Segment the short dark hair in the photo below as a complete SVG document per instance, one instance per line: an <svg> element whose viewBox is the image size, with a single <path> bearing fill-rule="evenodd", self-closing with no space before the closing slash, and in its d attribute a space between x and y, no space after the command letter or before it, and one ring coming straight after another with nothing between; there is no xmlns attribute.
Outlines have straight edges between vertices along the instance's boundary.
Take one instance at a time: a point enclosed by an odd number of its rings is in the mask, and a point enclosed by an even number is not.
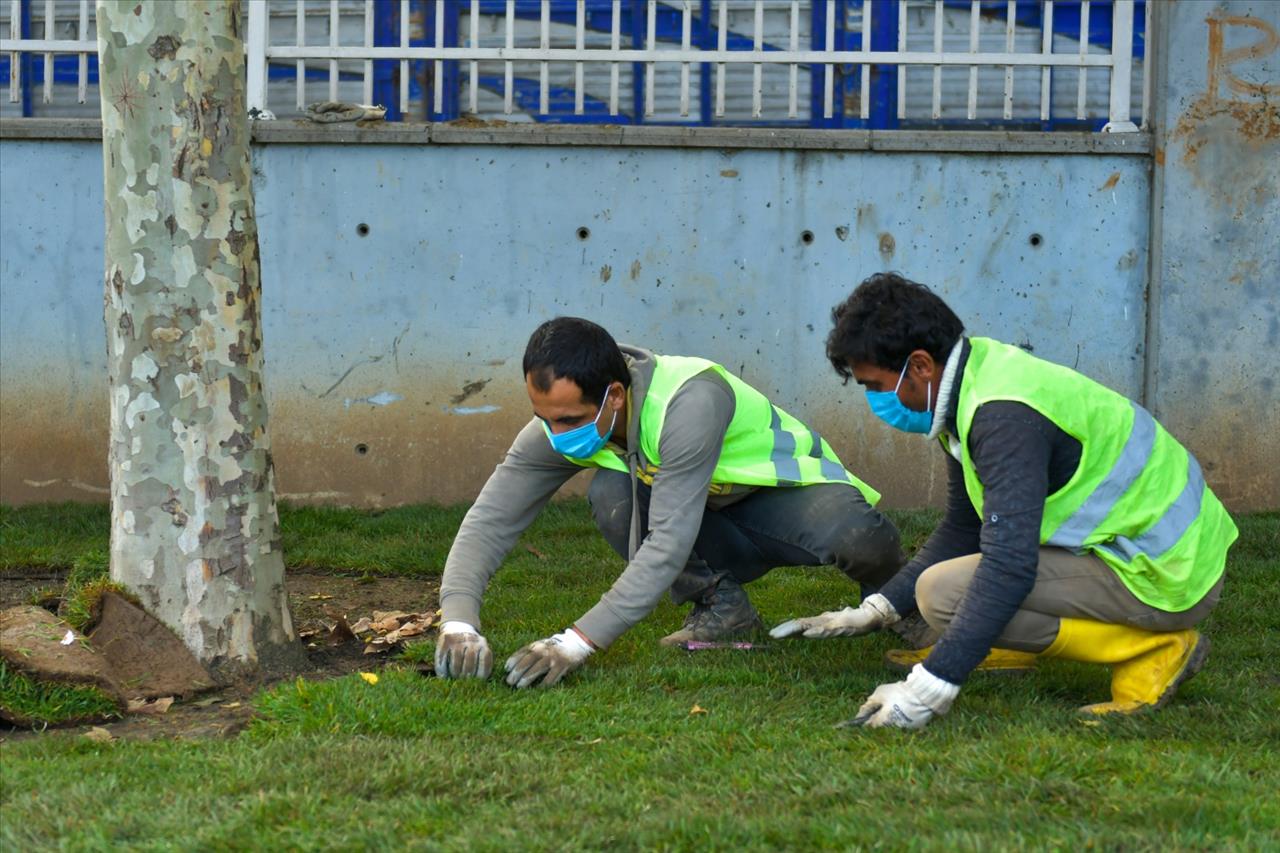
<svg viewBox="0 0 1280 853"><path fill-rule="evenodd" d="M579 386L584 401L599 402L612 382L621 382L625 388L630 386L630 376L625 359L614 338L602 327L586 319L574 317L558 317L541 324L530 336L523 359L523 372L540 391L547 392L556 379L567 378Z"/></svg>
<svg viewBox="0 0 1280 853"><path fill-rule="evenodd" d="M847 299L832 309L833 326L826 343L827 356L835 370L846 382L852 377L851 364L868 363L884 369L900 370L912 351L923 349L937 361L944 361L964 330L963 323L944 301L925 285L910 280L895 272L875 273L863 281Z"/></svg>

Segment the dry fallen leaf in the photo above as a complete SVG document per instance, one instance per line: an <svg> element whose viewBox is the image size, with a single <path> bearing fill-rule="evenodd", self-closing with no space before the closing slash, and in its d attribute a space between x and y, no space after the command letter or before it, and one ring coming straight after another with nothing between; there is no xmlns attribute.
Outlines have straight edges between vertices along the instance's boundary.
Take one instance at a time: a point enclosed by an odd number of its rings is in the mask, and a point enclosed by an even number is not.
<svg viewBox="0 0 1280 853"><path fill-rule="evenodd" d="M425 633L429 623L421 622L408 622L400 627L395 633L399 639L415 636ZM390 633L387 638L390 640Z"/></svg>
<svg viewBox="0 0 1280 853"><path fill-rule="evenodd" d="M399 620L408 617L410 614L404 611L380 611L374 610L372 616L374 623L390 619L394 619Z"/></svg>
<svg viewBox="0 0 1280 853"><path fill-rule="evenodd" d="M127 713L134 714L165 714L174 701L174 697L163 697L150 701L141 698L129 700L127 704Z"/></svg>
<svg viewBox="0 0 1280 853"><path fill-rule="evenodd" d="M525 549L539 559L546 559L546 555L535 547L531 545L526 545Z"/></svg>
<svg viewBox="0 0 1280 853"><path fill-rule="evenodd" d="M688 713L691 715L704 715L709 713L707 710L696 704L695 704Z"/></svg>
<svg viewBox="0 0 1280 853"><path fill-rule="evenodd" d="M365 617L361 617L355 624L351 625L351 631L356 635L366 633L372 630L372 620L367 616Z"/></svg>
<svg viewBox="0 0 1280 853"><path fill-rule="evenodd" d="M383 619L375 621L372 626L373 630L379 633L387 633L395 630L399 628L401 623L399 618L395 617L387 617Z"/></svg>
<svg viewBox="0 0 1280 853"><path fill-rule="evenodd" d="M90 740L100 742L108 742L115 739L113 734L104 728L95 726L84 733L84 737Z"/></svg>
<svg viewBox="0 0 1280 853"><path fill-rule="evenodd" d="M322 594L315 594L308 596L308 600L319 601L330 600L334 597L332 595Z"/></svg>
<svg viewBox="0 0 1280 853"><path fill-rule="evenodd" d="M241 703L238 701L223 704L221 707L227 709L232 709L240 707Z"/></svg>
<svg viewBox="0 0 1280 853"><path fill-rule="evenodd" d="M365 681L371 685L374 685L378 683L378 677L375 673L365 672L361 672L360 677Z"/></svg>

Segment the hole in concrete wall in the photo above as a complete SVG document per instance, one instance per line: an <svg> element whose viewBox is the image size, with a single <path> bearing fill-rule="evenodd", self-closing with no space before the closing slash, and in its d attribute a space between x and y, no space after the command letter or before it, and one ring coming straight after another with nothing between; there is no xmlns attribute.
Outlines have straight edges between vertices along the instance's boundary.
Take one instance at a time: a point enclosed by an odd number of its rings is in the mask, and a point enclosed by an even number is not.
<svg viewBox="0 0 1280 853"><path fill-rule="evenodd" d="M1037 233L1030 234L1029 242L1032 247L1038 247L1042 244L1043 238L1041 234Z"/></svg>
<svg viewBox="0 0 1280 853"><path fill-rule="evenodd" d="M585 241L590 237L590 230L585 226L581 226L576 230L577 239Z"/></svg>
<svg viewBox="0 0 1280 853"><path fill-rule="evenodd" d="M367 454L369 449L368 445L364 443L359 443L355 445L355 450L356 454L362 456Z"/></svg>
<svg viewBox="0 0 1280 853"><path fill-rule="evenodd" d="M359 236L363 237L368 235L370 231L369 225L365 223L361 223L356 226L356 231Z"/></svg>
<svg viewBox="0 0 1280 853"><path fill-rule="evenodd" d="M813 232L809 230L804 230L801 235L801 242L806 245L812 244L815 238Z"/></svg>

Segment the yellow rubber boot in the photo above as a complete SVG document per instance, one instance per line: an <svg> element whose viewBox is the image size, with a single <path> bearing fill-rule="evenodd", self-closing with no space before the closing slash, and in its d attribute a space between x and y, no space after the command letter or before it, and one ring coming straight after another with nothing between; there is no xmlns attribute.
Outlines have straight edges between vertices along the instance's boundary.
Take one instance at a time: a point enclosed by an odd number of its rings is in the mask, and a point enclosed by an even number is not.
<svg viewBox="0 0 1280 853"><path fill-rule="evenodd" d="M1202 667L1210 648L1209 640L1193 629L1173 632L1153 632L1121 625L1086 620L1065 618L1060 620L1059 634L1042 655L1084 662L1108 664L1112 666L1112 701L1085 706L1079 710L1083 713L1097 715L1116 713L1128 714L1161 707L1175 695L1178 687Z"/></svg>
<svg viewBox="0 0 1280 853"><path fill-rule="evenodd" d="M1010 674L1017 674L1035 671L1038 654L1000 648L993 648L986 658L975 668L974 672L988 672ZM902 672L909 672L916 664L924 661L933 649L932 645L919 650L893 649L884 654L884 663L888 668Z"/></svg>

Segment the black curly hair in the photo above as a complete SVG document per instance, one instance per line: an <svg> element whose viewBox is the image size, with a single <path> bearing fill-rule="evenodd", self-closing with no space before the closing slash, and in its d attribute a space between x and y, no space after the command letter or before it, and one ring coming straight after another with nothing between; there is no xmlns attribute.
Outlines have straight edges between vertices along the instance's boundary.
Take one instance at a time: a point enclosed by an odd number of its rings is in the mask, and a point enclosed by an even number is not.
<svg viewBox="0 0 1280 853"><path fill-rule="evenodd" d="M864 363L895 371L901 369L911 352L922 348L937 361L944 361L964 330L963 323L944 301L925 285L909 280L896 272L876 273L865 279L848 298L832 309L833 327L827 338L826 354L836 372L847 382L852 376L851 364Z"/></svg>

